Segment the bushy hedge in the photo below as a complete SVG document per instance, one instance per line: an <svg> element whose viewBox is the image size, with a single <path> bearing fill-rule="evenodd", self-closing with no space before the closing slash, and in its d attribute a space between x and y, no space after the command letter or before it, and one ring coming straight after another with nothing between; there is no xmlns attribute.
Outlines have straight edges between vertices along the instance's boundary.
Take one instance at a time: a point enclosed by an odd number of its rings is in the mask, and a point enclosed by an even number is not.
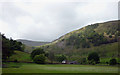
<svg viewBox="0 0 120 75"><path fill-rule="evenodd" d="M33 50L31 54L31 58L33 59L36 55L45 54L44 50L40 48L37 48Z"/></svg>
<svg viewBox="0 0 120 75"><path fill-rule="evenodd" d="M45 62L46 57L45 56L44 54L39 54L41 55L36 55L33 59L34 62L38 64L44 64Z"/></svg>
<svg viewBox="0 0 120 75"><path fill-rule="evenodd" d="M113 59L110 60L109 65L116 65L117 64L117 60L113 58Z"/></svg>
<svg viewBox="0 0 120 75"><path fill-rule="evenodd" d="M99 53L93 52L89 54L88 57L88 61L92 61L93 62L94 60L95 63L99 63L100 59L99 55L97 54Z"/></svg>

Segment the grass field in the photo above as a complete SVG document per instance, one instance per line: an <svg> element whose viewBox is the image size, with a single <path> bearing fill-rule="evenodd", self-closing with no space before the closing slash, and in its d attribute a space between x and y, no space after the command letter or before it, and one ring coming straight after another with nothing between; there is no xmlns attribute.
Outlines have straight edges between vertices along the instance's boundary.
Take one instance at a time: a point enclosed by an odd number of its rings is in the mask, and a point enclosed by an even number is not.
<svg viewBox="0 0 120 75"><path fill-rule="evenodd" d="M2 71L4 73L118 73L118 67L116 66L103 66L89 65L75 65L67 64L63 64L59 65L61 64L57 65L59 64L55 65L56 64L52 65L42 65L31 63L27 64L29 63L22 63L23 64L21 65L22 64L20 63L16 64L19 65L20 64L21 66L19 68L3 68Z"/></svg>
<svg viewBox="0 0 120 75"><path fill-rule="evenodd" d="M30 54L28 53L23 52L19 51L13 51L16 53L12 55L8 60L8 61L12 61L16 60L20 62L21 61L27 62L31 62L32 61L30 57Z"/></svg>

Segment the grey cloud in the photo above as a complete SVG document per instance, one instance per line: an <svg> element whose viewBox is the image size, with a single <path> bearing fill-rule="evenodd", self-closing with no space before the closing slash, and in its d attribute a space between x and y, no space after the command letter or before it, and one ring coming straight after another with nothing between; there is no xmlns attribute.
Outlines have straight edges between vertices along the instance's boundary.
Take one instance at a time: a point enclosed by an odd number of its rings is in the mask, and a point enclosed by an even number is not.
<svg viewBox="0 0 120 75"><path fill-rule="evenodd" d="M98 7L92 7L92 3L86 2L88 3L82 2L73 2L55 3L47 3L40 6L38 5L42 3L28 3L30 4L23 3L23 5L17 6L17 4L15 3L9 2L11 3L3 3L1 8L0 9L2 9L0 12L4 12L4 14L2 13L0 13L0 19L9 24L8 30L13 30L13 32L7 32L7 34L11 34L11 35L14 39L18 39L20 38L33 40L42 41L52 41L56 39L62 35L63 35L73 30L78 29L88 24L89 23L101 22L106 21L113 20L117 19L117 12L118 6L117 8L117 3L109 3L103 4L106 6L102 8L106 9L100 11L97 9L99 12L96 12L96 10L93 11L93 10L90 11L88 5L91 7L90 9L95 9ZM28 24L26 22L24 23L24 19L23 22L19 23L16 20L16 18L22 17L27 21L24 17L26 16L31 19L28 20ZM30 20L32 21L33 21L33 24L28 25L29 24L29 21L31 24ZM102 4L98 4L100 8L102 5ZM25 24L27 25L22 25L20 24ZM96 3L95 5L97 5ZM85 10L84 8L85 6ZM21 19L20 20L21 22Z"/></svg>

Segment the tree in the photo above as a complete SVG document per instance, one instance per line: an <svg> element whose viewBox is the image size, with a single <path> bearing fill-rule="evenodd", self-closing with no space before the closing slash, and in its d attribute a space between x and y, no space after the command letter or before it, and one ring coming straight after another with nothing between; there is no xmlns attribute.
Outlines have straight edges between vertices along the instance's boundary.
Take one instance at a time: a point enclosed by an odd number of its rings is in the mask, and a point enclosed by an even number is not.
<svg viewBox="0 0 120 75"><path fill-rule="evenodd" d="M11 50L9 39L7 39L3 34L2 37L2 57L3 61L4 61L10 57L14 52L15 51Z"/></svg>
<svg viewBox="0 0 120 75"><path fill-rule="evenodd" d="M33 59L34 62L38 64L44 64L45 62L46 57L45 56L44 54L39 54L41 55L36 55Z"/></svg>
<svg viewBox="0 0 120 75"><path fill-rule="evenodd" d="M111 59L109 63L111 65L116 65L117 64L117 60L115 59Z"/></svg>
<svg viewBox="0 0 120 75"><path fill-rule="evenodd" d="M62 62L62 61L67 59L65 55L56 55L56 60L60 62Z"/></svg>
<svg viewBox="0 0 120 75"><path fill-rule="evenodd" d="M88 60L91 61L95 61L95 63L98 63L100 59L100 56L99 58L98 53L94 52L90 53L88 56Z"/></svg>
<svg viewBox="0 0 120 75"><path fill-rule="evenodd" d="M43 49L39 48L37 48L33 50L31 54L31 58L33 59L36 55L44 54L45 53Z"/></svg>
<svg viewBox="0 0 120 75"><path fill-rule="evenodd" d="M11 37L10 39L10 44L11 50L16 50L23 51L25 47L24 46L22 43L12 39Z"/></svg>
<svg viewBox="0 0 120 75"><path fill-rule="evenodd" d="M46 58L47 57L48 57L49 54L47 50L45 53Z"/></svg>
<svg viewBox="0 0 120 75"><path fill-rule="evenodd" d="M50 51L48 55L48 59L52 61L50 62L53 63L55 57L53 52Z"/></svg>
<svg viewBox="0 0 120 75"><path fill-rule="evenodd" d="M86 64L87 61L86 58L81 58L79 61L80 64Z"/></svg>
<svg viewBox="0 0 120 75"><path fill-rule="evenodd" d="M14 55L14 50L18 50L23 51L24 50L23 45L21 42L17 42L16 40L6 38L3 33L2 35L0 33L0 36L2 36L2 56L3 61L6 61L13 53Z"/></svg>

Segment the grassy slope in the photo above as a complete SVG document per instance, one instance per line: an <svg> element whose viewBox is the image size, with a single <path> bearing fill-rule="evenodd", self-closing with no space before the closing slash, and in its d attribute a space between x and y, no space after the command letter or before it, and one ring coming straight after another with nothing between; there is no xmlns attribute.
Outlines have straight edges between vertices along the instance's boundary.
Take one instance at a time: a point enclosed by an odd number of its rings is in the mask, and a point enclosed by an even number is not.
<svg viewBox="0 0 120 75"><path fill-rule="evenodd" d="M19 51L15 51L15 55L14 53L8 60L9 61L14 61L16 58L18 61L27 62L31 62L32 61L30 57L30 54L28 53L23 52Z"/></svg>
<svg viewBox="0 0 120 75"><path fill-rule="evenodd" d="M69 59L70 60L79 60L82 56L82 58L86 58L87 57L89 53L94 52L98 52L98 53L100 57L100 62L104 63L109 62L110 59L112 58L116 58L119 63L120 61L120 59L118 59L118 56L117 56L119 52L118 51L118 42L114 42L116 43L113 43L105 45L104 44L100 46L89 48L80 49L72 51L71 50L71 54L69 50L69 52L71 55ZM67 52L67 51L66 50L66 52ZM119 55L120 55L120 54L119 53Z"/></svg>
<svg viewBox="0 0 120 75"><path fill-rule="evenodd" d="M82 57L85 58L83 57L87 57L90 52L94 52L94 51L98 52L101 58L100 61L103 63L108 62L111 58L115 58L118 56L115 54L118 54L118 42L114 43L108 44L107 45L103 45L95 47L89 48L78 49L71 51L73 50L69 51L67 48L64 52L68 52L70 53L66 54L70 56L69 60L78 60ZM30 59L30 54L28 53L23 52L19 51L15 51L15 54L10 57L9 60L10 61L14 61L16 59L19 61L29 62L33 61ZM118 60L119 63L120 61L120 60L116 59ZM57 54L57 49L56 52Z"/></svg>
<svg viewBox="0 0 120 75"><path fill-rule="evenodd" d="M78 30L73 31L63 36L56 40L51 43L41 46L39 46L43 48L48 51L50 51L51 50L55 52L55 54L64 54L70 57L71 60L73 57L73 60L81 57L87 57L89 53L94 51L99 53L100 57L103 59L102 62L106 57L106 59L109 58L114 58L118 57L118 55L120 56L120 53L119 55L118 52L118 42L103 44L102 44L99 46L94 46L91 44L90 43L91 47L89 48L81 48L81 47L77 49L76 50L75 45L69 45L71 46L66 45L66 39L69 39L69 37L75 35L75 36L81 34L80 36L89 35L89 31L93 30L99 34L103 34L108 40L115 38L116 37L114 37L117 32L118 34L119 29L118 31L118 22L120 23L120 21L111 21L109 22L102 23L90 25L82 28ZM107 36L112 35L113 37L114 38L110 38ZM86 34L87 29L88 31ZM76 40L75 38L74 40Z"/></svg>
<svg viewBox="0 0 120 75"><path fill-rule="evenodd" d="M112 66L102 66L88 65L45 65L31 64L24 64L19 68L3 68L3 73L118 73L118 67Z"/></svg>
<svg viewBox="0 0 120 75"><path fill-rule="evenodd" d="M71 36L75 34L75 35L78 35L79 33L84 33L87 28L88 30L93 30L96 31L97 33L101 34L101 33L106 33L107 35L110 35L111 34L112 35L114 35L118 31L118 25L120 25L120 20L119 21L110 21L110 22L105 22L105 23L97 23L92 25L89 25L77 30L75 30L69 33L68 33L66 35L62 36L56 40L48 44L47 44L47 47L48 45L52 45L57 43L60 42L61 40L69 38ZM95 25L98 24L98 26L96 26L96 28L92 27L95 26ZM89 33L87 34L88 35ZM46 43L45 46L46 46ZM115 32L113 33L113 32ZM118 23L119 23L119 24ZM108 33L108 34L107 33ZM84 36L84 35L83 36Z"/></svg>
<svg viewBox="0 0 120 75"><path fill-rule="evenodd" d="M117 56L118 58L118 53L120 56L120 53L118 51L118 42L114 42L116 43L104 44L99 46L88 48L74 49L70 50L69 48L66 48L63 50L58 49L60 48L55 48L55 47L53 44L52 47L54 47L54 49L52 49L54 52L60 54L58 53L63 53L64 50L64 53L65 54L71 58L68 58L68 60L79 60L81 58L86 58L87 57L89 53L93 52L97 52L99 55L101 59L99 60L103 63L107 62L112 58L117 58L118 62L120 62L120 60L118 60Z"/></svg>

